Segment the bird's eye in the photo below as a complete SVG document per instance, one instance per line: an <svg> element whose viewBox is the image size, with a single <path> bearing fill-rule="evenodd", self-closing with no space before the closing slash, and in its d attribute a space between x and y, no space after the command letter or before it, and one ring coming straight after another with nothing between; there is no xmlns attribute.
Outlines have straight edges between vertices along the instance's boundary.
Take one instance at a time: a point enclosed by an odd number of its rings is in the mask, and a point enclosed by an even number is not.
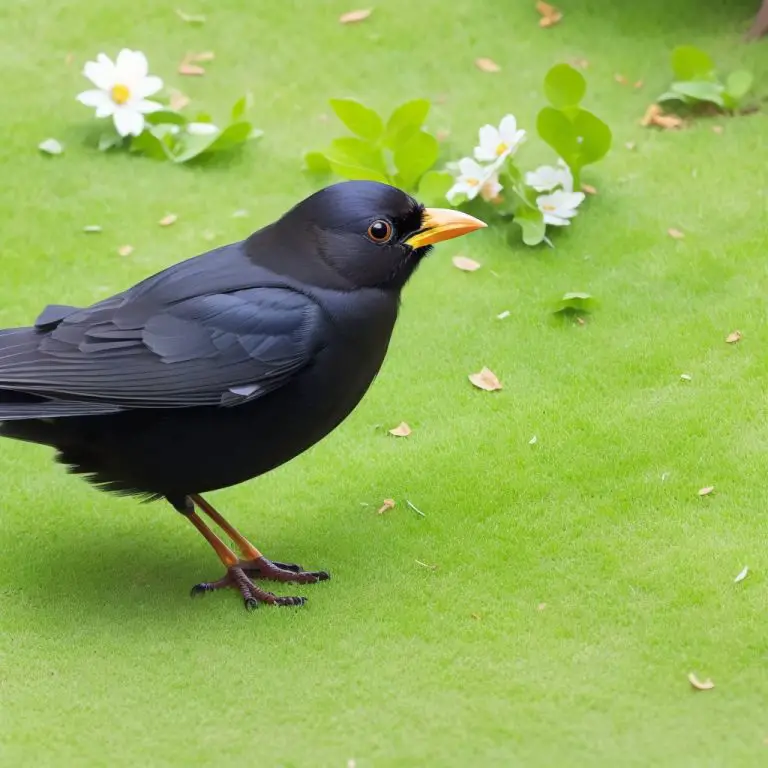
<svg viewBox="0 0 768 768"><path fill-rule="evenodd" d="M392 226L387 220L375 220L370 226L367 232L368 236L373 242L380 243L388 241L392 235Z"/></svg>

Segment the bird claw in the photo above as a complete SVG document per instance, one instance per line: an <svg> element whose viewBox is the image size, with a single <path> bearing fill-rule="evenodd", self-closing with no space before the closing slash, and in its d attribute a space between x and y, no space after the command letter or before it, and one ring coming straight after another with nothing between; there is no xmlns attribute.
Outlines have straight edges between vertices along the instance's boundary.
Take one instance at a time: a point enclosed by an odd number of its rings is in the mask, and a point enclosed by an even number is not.
<svg viewBox="0 0 768 768"><path fill-rule="evenodd" d="M230 588L239 590L244 600L244 605L247 610L253 610L263 604L282 606L302 606L306 601L306 597L290 596L280 596L262 589L252 582L241 566L231 566L224 577L214 582L205 582L195 585L190 592L192 597L201 596L213 591L224 588Z"/></svg>
<svg viewBox="0 0 768 768"><path fill-rule="evenodd" d="M330 574L326 571L306 571L299 565L271 561L262 556L254 560L240 561L237 566L251 578L261 578L286 583L290 582L297 583L309 584L330 579Z"/></svg>

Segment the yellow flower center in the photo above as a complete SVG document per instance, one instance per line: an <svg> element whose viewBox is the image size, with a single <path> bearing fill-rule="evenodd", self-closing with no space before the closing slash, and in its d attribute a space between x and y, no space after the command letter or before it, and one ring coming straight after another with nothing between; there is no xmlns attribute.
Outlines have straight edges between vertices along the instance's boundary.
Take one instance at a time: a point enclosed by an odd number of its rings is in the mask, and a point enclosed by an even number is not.
<svg viewBox="0 0 768 768"><path fill-rule="evenodd" d="M467 178L466 181L467 185L473 187L478 186L480 182L479 179L475 178Z"/></svg>
<svg viewBox="0 0 768 768"><path fill-rule="evenodd" d="M556 206L554 206L550 204L542 204L542 206L541 206L543 210L551 212L556 210Z"/></svg>
<svg viewBox="0 0 768 768"><path fill-rule="evenodd" d="M496 148L496 152L497 156L501 156L509 150L509 146L504 142L500 142Z"/></svg>
<svg viewBox="0 0 768 768"><path fill-rule="evenodd" d="M125 104L130 99L130 91L128 87L121 84L114 85L111 90L111 97L114 102L119 105Z"/></svg>

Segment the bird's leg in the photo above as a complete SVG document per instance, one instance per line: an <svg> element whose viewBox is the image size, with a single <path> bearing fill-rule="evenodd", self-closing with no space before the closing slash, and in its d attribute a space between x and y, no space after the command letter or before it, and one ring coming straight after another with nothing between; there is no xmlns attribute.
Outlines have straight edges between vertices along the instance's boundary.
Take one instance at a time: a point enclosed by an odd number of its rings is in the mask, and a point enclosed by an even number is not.
<svg viewBox="0 0 768 768"><path fill-rule="evenodd" d="M278 596L262 589L253 583L239 563L238 557L206 524L195 511L191 497L185 497L182 502L171 501L175 508L187 517L213 548L227 569L225 576L217 581L200 583L192 588L192 596L199 595L225 587L238 589L243 597L246 609L254 609L261 603L276 605L302 605L306 599L302 597Z"/></svg>
<svg viewBox="0 0 768 768"><path fill-rule="evenodd" d="M325 571L304 571L300 565L270 561L255 547L210 504L197 493L189 497L196 506L200 509L224 531L236 545L242 554L244 559L237 562L237 566L252 577L259 577L280 582L313 583L330 579L329 574Z"/></svg>

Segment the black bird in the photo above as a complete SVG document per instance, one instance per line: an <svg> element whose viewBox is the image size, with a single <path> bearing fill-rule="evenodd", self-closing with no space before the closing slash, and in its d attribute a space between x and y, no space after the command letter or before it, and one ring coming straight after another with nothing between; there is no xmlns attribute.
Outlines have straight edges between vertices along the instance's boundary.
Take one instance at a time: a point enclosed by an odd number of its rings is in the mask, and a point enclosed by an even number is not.
<svg viewBox="0 0 768 768"><path fill-rule="evenodd" d="M193 595L229 586L240 590L249 609L263 603L297 606L304 598L276 596L253 583L256 577L285 582L312 583L330 578L325 571L309 572L296 565L269 561L199 494L254 479L298 455L332 431L356 407L381 367L398 313L401 289L433 244L486 226L481 221L457 211L425 208L402 191L381 183L354 181L332 185L305 199L280 219L242 240L179 263L119 294L84 309L53 304L44 309L33 326L0 331L0 435L55 447L58 461L106 491L154 499L165 498L197 528L215 550L227 570L223 578L193 587ZM240 549L242 560L203 522L195 507L215 522Z"/></svg>

